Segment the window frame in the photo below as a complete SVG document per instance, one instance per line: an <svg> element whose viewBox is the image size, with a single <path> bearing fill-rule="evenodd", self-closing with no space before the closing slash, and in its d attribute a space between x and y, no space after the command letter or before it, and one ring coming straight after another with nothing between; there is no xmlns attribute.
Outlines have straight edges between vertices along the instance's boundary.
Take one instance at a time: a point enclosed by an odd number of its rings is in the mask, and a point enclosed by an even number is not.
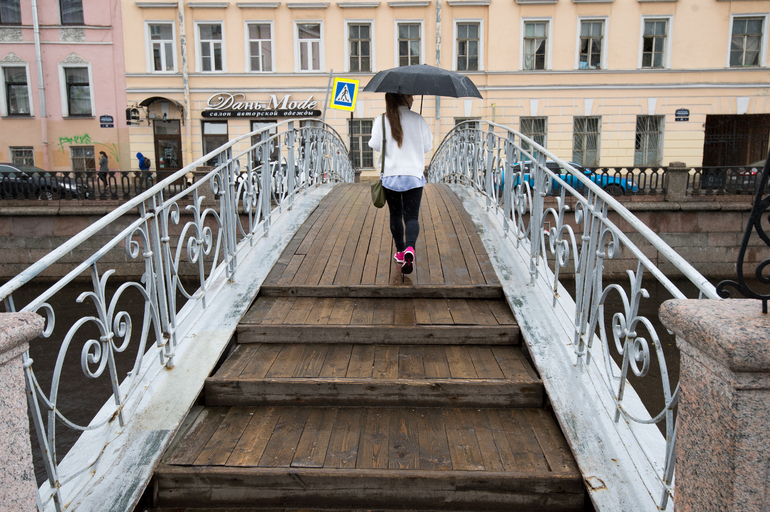
<svg viewBox="0 0 770 512"><path fill-rule="evenodd" d="M573 116L573 123L572 146L572 161L584 167L597 167L600 165L601 157L601 146L602 124L602 116L592 116ZM595 165L585 163L585 149L583 152L583 157L580 162L575 156L575 142L576 132L575 130L576 124L579 119L597 119L596 146L596 160Z"/></svg>
<svg viewBox="0 0 770 512"><path fill-rule="evenodd" d="M522 120L543 120L544 125L543 138L543 142L541 145L547 149L548 125L548 116L519 116L519 131L523 134L529 136L531 135L531 133L525 132L522 126ZM521 145L524 145L523 141ZM534 141L537 142L537 140Z"/></svg>
<svg viewBox="0 0 770 512"><path fill-rule="evenodd" d="M634 167L654 167L661 166L663 161L663 145L665 130L665 115L647 114L637 114L635 122L636 126L635 131L634 165ZM657 152L657 163L650 163L638 164L636 159L637 153L637 143L640 133L638 130L640 118L657 118L659 125ZM645 154L646 155L650 152L646 149ZM648 134L653 132L642 132ZM650 140L648 136L646 140Z"/></svg>
<svg viewBox="0 0 770 512"><path fill-rule="evenodd" d="M485 71L484 60L484 18L455 18L453 21L453 33L452 42L453 40L452 69L454 71L458 71L457 61L458 57L458 24L465 24L476 23L479 25L478 44L478 68L475 70L466 70L460 72L467 72L471 73Z"/></svg>
<svg viewBox="0 0 770 512"><path fill-rule="evenodd" d="M58 67L59 73L59 79L61 102L62 117L65 119L78 119L91 118L95 117L96 108L95 107L95 94L93 77L92 72L92 66L90 62L83 62L79 63L59 63ZM87 68L89 80L89 85L90 107L91 111L90 115L70 115L69 110L69 100L67 88L65 69L69 68Z"/></svg>
<svg viewBox="0 0 770 512"><path fill-rule="evenodd" d="M553 41L553 17L522 17L520 21L520 32L521 36L520 45L520 58L519 69L522 71L529 71L534 72L552 70L552 46L551 42ZM539 22L543 22L547 23L546 38L545 65L543 69L527 69L524 67L525 63L525 31L527 23L537 23Z"/></svg>
<svg viewBox="0 0 770 512"><path fill-rule="evenodd" d="M374 19L345 19L344 24L343 43L345 50L344 72L350 72L350 55L349 32L349 25L359 25L368 24L370 29L370 71L354 71L354 73L375 73L377 69L375 60L376 54L374 50L375 46L375 24Z"/></svg>
<svg viewBox="0 0 770 512"><path fill-rule="evenodd" d="M607 70L607 49L609 16L578 16L577 21L576 45L575 70L591 72L596 71ZM582 31L582 23L594 23L597 22L602 22L602 30L599 68L589 68L591 67L581 68L580 66Z"/></svg>
<svg viewBox="0 0 770 512"><path fill-rule="evenodd" d="M673 15L642 15L640 24L639 49L637 69L644 70L648 70L671 69L671 54L673 35ZM659 68L653 67L643 67L644 43L644 31L645 23L648 22L659 21L667 21L667 29L665 47L665 53L663 67Z"/></svg>
<svg viewBox="0 0 770 512"><path fill-rule="evenodd" d="M17 22L5 21L0 18L0 26L20 26L22 25L21 4L21 0L16 0L16 2L18 6L19 17L19 21Z"/></svg>
<svg viewBox="0 0 770 512"><path fill-rule="evenodd" d="M34 104L31 87L29 64L26 62L9 62L7 63L0 63L0 117L14 119L14 118L23 119L35 118L34 108ZM13 67L24 67L26 75L27 91L29 102L29 114L17 115L19 114L10 115L10 110L7 101L7 94L5 82L5 68L10 68Z"/></svg>
<svg viewBox="0 0 770 512"><path fill-rule="evenodd" d="M353 161L353 156L354 152L353 147L353 140L354 136L352 132L353 124L355 122L359 123L359 132L356 136L360 141L360 148L355 152L360 158L360 165L356 168L367 170L374 170L376 164L374 156L374 150L368 146L368 142L371 137L371 132L376 118L350 118L347 123L348 131L348 140L351 156L351 161ZM360 130L360 122L367 122L371 123L369 133L365 134ZM364 158L366 153L371 154L371 166L363 166Z"/></svg>
<svg viewBox="0 0 770 512"><path fill-rule="evenodd" d="M729 69L757 69L767 67L768 22L769 13L731 13L730 18L729 33L726 60L726 67ZM762 18L762 32L760 42L760 46L759 57L757 66L731 66L731 50L735 18Z"/></svg>
<svg viewBox="0 0 770 512"><path fill-rule="evenodd" d="M160 74L169 74L178 72L176 38L176 31L175 27L176 23L172 20L145 20L145 33L146 67L147 73ZM159 71L154 69L153 48L153 41L151 38L151 25L169 25L170 23L172 30L172 38L170 41L172 46L173 68L172 70L163 70ZM165 58L165 48L163 51ZM163 41L167 40L159 40Z"/></svg>
<svg viewBox="0 0 770 512"><path fill-rule="evenodd" d="M295 19L293 22L294 48L294 69L295 73L314 73L325 72L324 21L319 19L306 19L299 20ZM299 34L299 24L319 24L319 69L315 69L301 70L301 52ZM306 41L312 41L310 38Z"/></svg>
<svg viewBox="0 0 770 512"><path fill-rule="evenodd" d="M210 74L227 73L227 58L225 30L225 24L224 20L196 20L194 23L195 53L196 57L195 62L195 71L198 73ZM203 58L201 49L202 41L200 34L200 25L216 25L220 25L222 33L221 43L222 63L222 70L213 69L215 62L213 53L211 54L212 64L212 70L208 71L203 71ZM205 40L208 41L217 41L215 40Z"/></svg>
<svg viewBox="0 0 770 512"><path fill-rule="evenodd" d="M66 26L85 26L85 11L83 7L83 0L69 0L71 1L75 1L80 3L81 9L83 16L83 20L80 22L74 23L76 22L64 22L63 17L62 0L58 0L57 5L59 12L59 18L61 25Z"/></svg>
<svg viewBox="0 0 770 512"><path fill-rule="evenodd" d="M274 20L244 20L244 53L245 57L244 68L245 72L256 74L268 74L276 72L276 62L275 29ZM256 71L252 69L251 57L251 41L267 41L263 39L258 39L254 40L250 39L249 25L269 25L270 29L270 34L271 52L270 63L271 69L267 71L263 69ZM262 48L260 43L260 53Z"/></svg>
<svg viewBox="0 0 770 512"><path fill-rule="evenodd" d="M70 157L71 171L75 173L80 173L84 172L86 173L91 172L96 172L96 154L94 145L79 145L75 146L70 146ZM91 160L93 164L92 168L87 166L89 156L81 156L75 157L73 154L73 149L87 149L90 148L92 155ZM86 160L86 164L83 169L75 169L74 164L75 158Z"/></svg>
<svg viewBox="0 0 770 512"><path fill-rule="evenodd" d="M34 146L9 146L9 154L11 163L15 165L28 165L35 166L34 153ZM29 151L31 154L31 163L25 162L17 162L14 155L14 151Z"/></svg>
<svg viewBox="0 0 770 512"><path fill-rule="evenodd" d="M399 24L415 24L420 26L420 56L418 64L425 64L425 19L394 19L394 67L400 67L399 44Z"/></svg>

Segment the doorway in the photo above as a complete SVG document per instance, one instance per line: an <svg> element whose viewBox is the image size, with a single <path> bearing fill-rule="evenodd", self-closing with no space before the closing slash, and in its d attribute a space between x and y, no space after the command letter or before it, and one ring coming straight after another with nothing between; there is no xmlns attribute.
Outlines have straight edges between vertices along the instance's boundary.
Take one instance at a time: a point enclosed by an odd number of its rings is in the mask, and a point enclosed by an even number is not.
<svg viewBox="0 0 770 512"><path fill-rule="evenodd" d="M157 171L157 181L160 181L169 176L182 167L181 136L180 121L176 120L154 120L155 167Z"/></svg>
<svg viewBox="0 0 770 512"><path fill-rule="evenodd" d="M770 139L770 114L746 114L742 115L707 115L706 120L705 135L703 157L703 166L744 166L766 158Z"/></svg>

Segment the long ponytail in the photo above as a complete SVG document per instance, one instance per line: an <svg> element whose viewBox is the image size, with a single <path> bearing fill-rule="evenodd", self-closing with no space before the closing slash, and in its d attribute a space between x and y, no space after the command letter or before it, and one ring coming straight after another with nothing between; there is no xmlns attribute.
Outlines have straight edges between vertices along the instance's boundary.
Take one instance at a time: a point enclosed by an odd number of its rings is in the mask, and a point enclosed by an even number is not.
<svg viewBox="0 0 770 512"><path fill-rule="evenodd" d="M400 119L399 106L407 104L406 100L403 95L394 93L386 93L385 96L386 106L386 110L385 114L390 124L392 137L397 142L399 149L402 145L403 139L403 130Z"/></svg>

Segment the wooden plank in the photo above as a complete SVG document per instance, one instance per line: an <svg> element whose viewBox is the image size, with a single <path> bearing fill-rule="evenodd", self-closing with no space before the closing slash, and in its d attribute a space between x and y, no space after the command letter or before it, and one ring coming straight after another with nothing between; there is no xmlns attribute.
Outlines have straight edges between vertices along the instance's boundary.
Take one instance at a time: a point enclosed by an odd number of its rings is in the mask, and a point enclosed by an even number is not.
<svg viewBox="0 0 770 512"><path fill-rule="evenodd" d="M398 379L398 357L399 347L394 345L375 345L374 363L372 377L374 379Z"/></svg>
<svg viewBox="0 0 770 512"><path fill-rule="evenodd" d="M537 378L537 375L530 375L525 366L525 363L519 356L522 350L512 347L493 347L492 351L505 377L512 380L517 380L529 377Z"/></svg>
<svg viewBox="0 0 770 512"><path fill-rule="evenodd" d="M447 346L446 349L447 361L449 366L451 377L455 379L474 379L479 377L473 365L467 346Z"/></svg>
<svg viewBox="0 0 770 512"><path fill-rule="evenodd" d="M439 220L438 218L434 219L428 199L430 192L430 188L426 186L425 191L423 196L421 208L425 212L424 223L426 229L425 234L428 263L431 284L453 284L445 279L439 249L439 242L437 235Z"/></svg>
<svg viewBox="0 0 770 512"><path fill-rule="evenodd" d="M502 301L488 301L487 305L500 325L509 325L516 324L516 321L510 308L506 302Z"/></svg>
<svg viewBox="0 0 770 512"><path fill-rule="evenodd" d="M477 259L476 252L468 234L457 206L452 197L456 198L456 194L444 187L436 187L444 201L444 205L448 213L455 230L470 279L470 283L477 284L486 283L486 281Z"/></svg>
<svg viewBox="0 0 770 512"><path fill-rule="evenodd" d="M297 254L299 255L294 255L290 261L286 266L285 270L277 281L277 285L283 285L292 283L296 275L298 270L301 266L305 259L306 255L302 254Z"/></svg>
<svg viewBox="0 0 770 512"><path fill-rule="evenodd" d="M355 325L372 325L374 312L373 308L374 304L373 299L359 299L355 301L355 308L352 316L350 320L350 324Z"/></svg>
<svg viewBox="0 0 770 512"><path fill-rule="evenodd" d="M489 309L488 302L490 301L480 300L469 300L467 303L478 325L498 325L496 318Z"/></svg>
<svg viewBox="0 0 770 512"><path fill-rule="evenodd" d="M344 251L348 244L350 233L358 218L359 212L366 207L363 202L370 200L366 190L362 188L355 197L352 198L353 204L349 211L341 230L332 249L329 259L320 280L315 284L328 285L333 284L338 271L342 262Z"/></svg>
<svg viewBox="0 0 770 512"><path fill-rule="evenodd" d="M375 345L368 345L356 344L353 347L346 377L351 378L371 378L372 376L375 353Z"/></svg>
<svg viewBox="0 0 770 512"><path fill-rule="evenodd" d="M476 325L477 322L468 304L468 301L464 299L446 299L446 303L452 318L454 325Z"/></svg>
<svg viewBox="0 0 770 512"><path fill-rule="evenodd" d="M415 298L478 299L504 299L501 286L479 285L458 285L450 286L429 284L413 286L405 281L404 284L386 286L372 285L329 285L307 286L303 285L271 286L263 286L260 290L260 297L305 297L328 298L386 298L411 299ZM491 317L494 325L498 324L487 308L486 313Z"/></svg>
<svg viewBox="0 0 770 512"><path fill-rule="evenodd" d="M330 345L322 344L309 344L305 346L300 362L294 372L294 377L319 377Z"/></svg>
<svg viewBox="0 0 770 512"><path fill-rule="evenodd" d="M419 254L416 253L416 258L414 272L415 276L410 280L420 286L431 285L428 251L428 246L426 240L426 232L427 228L425 218L425 214L422 202L418 219L419 219L420 231L418 235L417 242L415 249ZM433 240L435 244L435 236ZM396 270L400 273L400 269Z"/></svg>
<svg viewBox="0 0 770 512"><path fill-rule="evenodd" d="M574 457L562 433L548 412L542 409L527 409L523 411L525 416L529 422L541 448L551 471L559 473L579 473Z"/></svg>
<svg viewBox="0 0 770 512"><path fill-rule="evenodd" d="M337 408L313 408L310 412L300 439L293 459L291 463L291 467L311 467L318 468L323 467L337 412Z"/></svg>
<svg viewBox="0 0 770 512"><path fill-rule="evenodd" d="M434 188L427 195L429 211L431 216L435 234L440 263L445 284L453 285L458 283L450 251L449 244L438 208L435 190Z"/></svg>
<svg viewBox="0 0 770 512"><path fill-rule="evenodd" d="M375 284L377 265L378 259L378 255L376 254L367 253L363 270L361 278L361 284L366 285L371 285Z"/></svg>
<svg viewBox="0 0 770 512"><path fill-rule="evenodd" d="M263 378L267 373L273 364L275 359L284 346L280 344L261 344L249 363L240 374L244 378Z"/></svg>
<svg viewBox="0 0 770 512"><path fill-rule="evenodd" d="M438 325L452 325L454 322L451 314L448 308L446 299L428 299L426 304L431 320L431 324Z"/></svg>
<svg viewBox="0 0 770 512"><path fill-rule="evenodd" d="M462 252L457 233L456 233L453 220L445 204L444 198L440 193L441 187L436 187L436 192L435 196L436 207L442 220L442 224L448 244L448 253L451 259L455 274L455 282L459 284L470 284L471 281L466 261Z"/></svg>
<svg viewBox="0 0 770 512"><path fill-rule="evenodd" d="M293 376L303 355L305 346L301 345L284 345L282 349L276 358L273 364L267 372L266 377L270 378L283 377L288 377Z"/></svg>
<svg viewBox="0 0 770 512"><path fill-rule="evenodd" d="M286 316L292 309L295 299L293 298L278 298L275 302L272 308L268 312L261 323L267 325L272 325L281 324Z"/></svg>
<svg viewBox="0 0 770 512"><path fill-rule="evenodd" d="M399 356L398 358L399 364L398 379L425 379L425 372L422 355L422 347L418 346L402 345L399 350Z"/></svg>
<svg viewBox="0 0 770 512"><path fill-rule="evenodd" d="M446 471L452 469L452 462L446 434L445 423L441 409L435 408L422 408L416 410L418 425L418 438L420 454L419 464L421 470L431 470Z"/></svg>
<svg viewBox="0 0 770 512"><path fill-rule="evenodd" d="M384 233L385 221L387 215L384 208L377 211L371 237L367 249L367 254L361 280L361 284L375 284L377 270L377 266L379 259L379 249Z"/></svg>
<svg viewBox="0 0 770 512"><path fill-rule="evenodd" d="M404 298L405 299L395 299L393 304L394 310L393 325L404 326L416 325L415 304L413 300Z"/></svg>
<svg viewBox="0 0 770 512"><path fill-rule="evenodd" d="M355 307L355 303L354 299L340 298L335 300L332 311L329 317L328 325L340 325L349 324Z"/></svg>
<svg viewBox="0 0 770 512"><path fill-rule="evenodd" d="M260 467L289 467L291 463L300 437L304 428L309 412L308 408L300 407L298 408L287 408L283 410L258 465Z"/></svg>
<svg viewBox="0 0 770 512"><path fill-rule="evenodd" d="M325 227L329 226L329 222L336 220L334 213L342 201L344 197L351 193L352 187L340 187L338 193L332 196L327 198L323 201L324 209L322 215L318 217L309 231L307 236L303 240L295 252L295 254L314 254L311 250L318 238L324 239L320 234Z"/></svg>
<svg viewBox="0 0 770 512"><path fill-rule="evenodd" d="M287 314L282 323L296 325L305 324L314 304L316 299L311 297L301 297L296 298L291 311Z"/></svg>
<svg viewBox="0 0 770 512"><path fill-rule="evenodd" d="M348 344L332 345L329 350L319 377L332 378L340 378L346 375L351 356L352 349L352 345Z"/></svg>
<svg viewBox="0 0 770 512"><path fill-rule="evenodd" d="M414 307L415 319L416 324L432 324L431 320L428 304L429 299L417 298L413 300Z"/></svg>
<svg viewBox="0 0 770 512"><path fill-rule="evenodd" d="M252 418L257 408L243 407L233 407L229 411L217 430L195 460L194 465L225 465L232 452Z"/></svg>
<svg viewBox="0 0 770 512"><path fill-rule="evenodd" d="M328 447L324 467L334 469L355 468L358 454L359 442L361 433L362 415L362 410L357 408L342 408L338 410L335 424Z"/></svg>
<svg viewBox="0 0 770 512"><path fill-rule="evenodd" d="M325 325L328 323L335 304L335 299L330 297L324 298L317 298L305 322L310 325Z"/></svg>
<svg viewBox="0 0 770 512"><path fill-rule="evenodd" d="M276 297L258 297L255 303L251 307L241 320L241 323L246 324L258 324L262 322L265 316L270 310L276 302Z"/></svg>
<svg viewBox="0 0 770 512"><path fill-rule="evenodd" d="M500 472L504 470L503 464L502 464L491 428L484 410L478 409L468 409L467 412L472 422L483 460L486 471Z"/></svg>
<svg viewBox="0 0 770 512"><path fill-rule="evenodd" d="M237 344L232 352L228 356L223 364L215 374L216 378L228 379L238 377L257 351L259 345L245 345Z"/></svg>
<svg viewBox="0 0 770 512"><path fill-rule="evenodd" d="M166 464L179 465L189 465L193 464L199 454L205 447L209 440L216 431L226 416L230 408L228 407L208 408L207 406L198 416L195 421L185 433L183 438L177 445L174 452L166 459Z"/></svg>
<svg viewBox="0 0 770 512"><path fill-rule="evenodd" d="M357 244L355 248L355 252L346 280L342 281L335 280L335 284L350 285L356 285L361 284L364 266L367 255L369 243L371 238L375 220L378 209L371 204L368 209L364 223L361 229Z"/></svg>
<svg viewBox="0 0 770 512"><path fill-rule="evenodd" d="M476 346L469 346L468 348L474 367L479 378L486 379L502 379L506 378L489 346Z"/></svg>
<svg viewBox="0 0 770 512"><path fill-rule="evenodd" d="M369 190L363 190L364 195L362 201L350 230L346 238L344 248L339 260L339 264L332 284L337 285L348 285L347 279L352 265L362 230L371 202L369 198Z"/></svg>
<svg viewBox="0 0 770 512"><path fill-rule="evenodd" d="M388 447L389 443L389 409L370 408L365 411L365 417L360 439L359 444L359 452L356 464L356 469L387 469L389 465L388 457L389 453Z"/></svg>
<svg viewBox="0 0 770 512"><path fill-rule="evenodd" d="M400 470L415 470L420 469L420 452L418 438L418 422L416 413L413 409L403 408L397 408L392 411L390 418L390 423L388 465L389 469Z"/></svg>
<svg viewBox="0 0 770 512"><path fill-rule="evenodd" d="M505 471L519 471L519 467L516 460L516 457L509 443L507 430L503 424L499 414L499 409L489 409L485 411L492 433L497 448L497 452L501 459Z"/></svg>
<svg viewBox="0 0 770 512"><path fill-rule="evenodd" d="M485 469L482 456L474 430L472 421L465 409L442 409L444 419L449 449L451 456L453 470L476 471L484 471Z"/></svg>
<svg viewBox="0 0 770 512"><path fill-rule="evenodd" d="M451 374L447 360L446 350L446 346L428 346L430 345L422 347L424 369L426 378L446 379L451 378Z"/></svg>
<svg viewBox="0 0 770 512"><path fill-rule="evenodd" d="M499 410L499 416L511 449L513 451L519 471L533 472L538 471L547 471L548 467L541 448L528 421L521 410L506 410Z"/></svg>
<svg viewBox="0 0 770 512"><path fill-rule="evenodd" d="M234 448L227 462L228 466L257 466L266 446L271 436L280 416L280 409L273 407L260 407L255 410L250 422L244 431L240 439Z"/></svg>
<svg viewBox="0 0 770 512"><path fill-rule="evenodd" d="M373 310L372 325L394 325L394 320L396 303L396 299L373 299Z"/></svg>
<svg viewBox="0 0 770 512"><path fill-rule="evenodd" d="M392 257L395 251L391 252L391 248L394 244L391 232L389 226L389 210L383 207L384 213L383 228L382 230L378 252L377 269L375 279L375 284L384 286L389 284L390 280L390 272L395 263Z"/></svg>

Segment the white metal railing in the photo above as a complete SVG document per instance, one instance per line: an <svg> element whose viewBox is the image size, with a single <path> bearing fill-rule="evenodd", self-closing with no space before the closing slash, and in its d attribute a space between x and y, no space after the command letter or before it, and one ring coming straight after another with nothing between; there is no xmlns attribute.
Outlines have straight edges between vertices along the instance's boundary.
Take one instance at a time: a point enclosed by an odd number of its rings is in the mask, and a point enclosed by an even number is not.
<svg viewBox="0 0 770 512"><path fill-rule="evenodd" d="M699 290L700 297L718 298L713 286L659 237L603 188L618 194L618 187L633 190L636 184L607 176L585 174L517 131L495 123L474 121L459 125L447 135L433 156L428 174L429 181L459 184L469 187L485 198L486 209L496 211L504 232L519 250L523 248L529 259L530 285L546 283L554 309L567 307L571 322L575 362L578 368L600 365L604 392L609 394L614 405L614 421L623 420L632 424L662 424L665 435L665 453L650 453L650 446L639 446L646 459L632 462L651 466L660 481L661 494L655 504L664 511L673 495L676 431L674 412L679 392L678 384L672 391L660 338L653 323L639 312L639 305L649 295L643 286L643 279L655 278L675 298L687 298L630 238L629 233L642 237ZM665 405L661 411L647 414L623 403L629 391L628 376L646 377L655 358L658 362ZM631 262L627 271L631 292L616 284L603 285L604 264L622 255L623 260ZM559 279L566 274L575 279L574 307L560 295ZM612 312L606 301L611 296L619 298L623 306ZM625 231L610 219L610 213L624 222ZM611 358L613 349L620 364L616 365ZM635 439L623 439L624 443L640 443ZM609 330L604 319L612 318Z"/></svg>
<svg viewBox="0 0 770 512"><path fill-rule="evenodd" d="M192 319L182 316L191 304L204 308L217 282L234 278L239 248L266 236L277 215L292 208L295 198L311 187L328 182L353 182L354 174L346 146L340 136L327 124L295 128L296 119L240 136L180 170L119 207L60 246L0 288L6 311L37 311L47 319L43 338L52 335L57 313L48 300L79 277L90 274L93 289L80 295L78 303L89 299L95 307L92 314L79 318L68 330L59 349L50 389L45 391L36 378L34 361L26 353L24 363L29 407L46 468L48 482L38 491L38 507L41 511L53 504L55 510L62 510L69 500L61 488L97 463L105 446L93 446L88 454L82 454L79 466L62 475L56 451L56 422L80 432L106 430L117 422L121 428L133 420L125 406L128 399L143 391L137 384L148 366L148 358L157 358L156 365L173 370L175 351ZM92 379L109 379L112 387L112 413L81 425L62 414L60 405L68 397L59 395L65 359L77 346L83 375ZM15 303L13 294L72 251L86 252L97 235L120 218L128 218L138 212L134 220L99 248L93 251L52 286L24 305ZM144 262L142 279L125 281L110 295L107 284L115 269L105 269L104 256L112 250L120 250L123 243L129 259ZM144 301L144 315L135 319L118 305L126 291L138 292ZM133 366L127 375L119 375L115 360L116 354L129 350L136 353ZM216 165L203 177L179 189L177 185L199 167L213 161ZM179 275L180 264L197 268L196 285L186 285ZM84 332L84 325L98 328L98 339L89 338ZM190 220L182 223L181 209L186 210ZM135 336L134 324L142 326Z"/></svg>

